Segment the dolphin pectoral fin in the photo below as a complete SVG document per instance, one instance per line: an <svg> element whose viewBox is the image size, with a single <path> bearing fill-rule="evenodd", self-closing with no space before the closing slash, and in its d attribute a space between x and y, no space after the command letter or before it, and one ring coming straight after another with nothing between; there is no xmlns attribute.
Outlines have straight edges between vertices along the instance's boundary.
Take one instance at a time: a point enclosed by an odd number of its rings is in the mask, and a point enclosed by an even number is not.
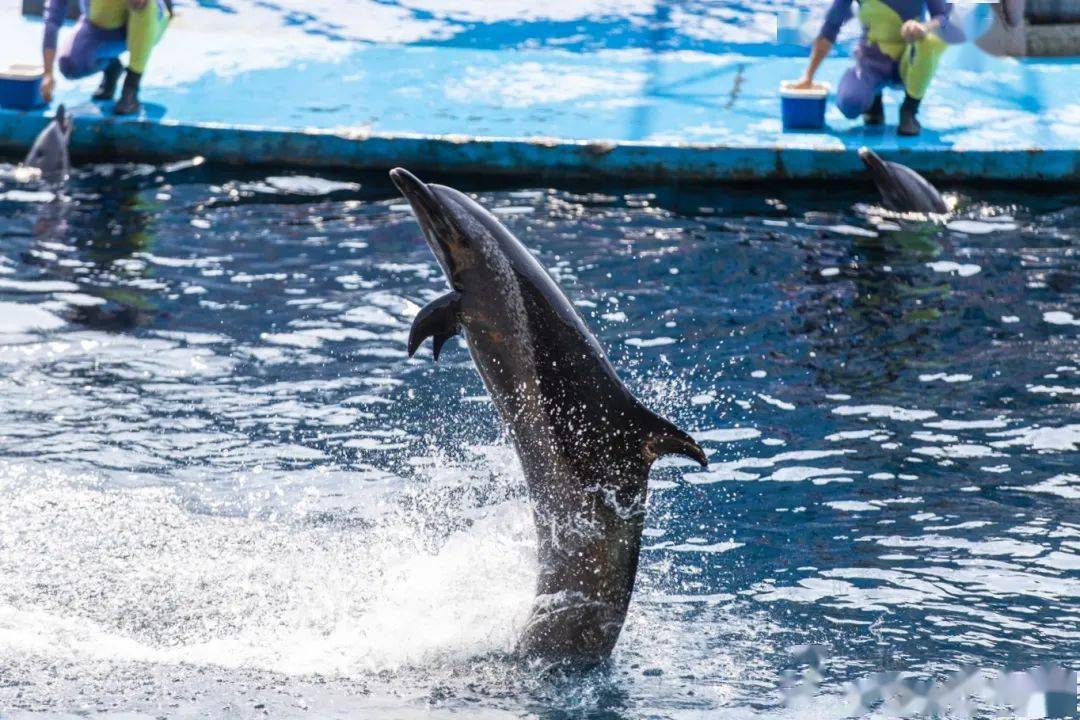
<svg viewBox="0 0 1080 720"><path fill-rule="evenodd" d="M454 334L437 334L433 336L433 356L435 361L438 361L441 350L446 341L450 339Z"/></svg>
<svg viewBox="0 0 1080 720"><path fill-rule="evenodd" d="M445 342L460 331L461 295L457 292L451 292L436 299L421 309L413 321L408 340L408 355L412 357L422 342L429 337L433 338L434 357L436 361Z"/></svg>
<svg viewBox="0 0 1080 720"><path fill-rule="evenodd" d="M643 454L646 459L650 463L665 455L674 454L684 456L697 462L703 467L708 467L708 458L704 451L692 437L665 419L650 412L649 425L646 431L646 438L643 449Z"/></svg>

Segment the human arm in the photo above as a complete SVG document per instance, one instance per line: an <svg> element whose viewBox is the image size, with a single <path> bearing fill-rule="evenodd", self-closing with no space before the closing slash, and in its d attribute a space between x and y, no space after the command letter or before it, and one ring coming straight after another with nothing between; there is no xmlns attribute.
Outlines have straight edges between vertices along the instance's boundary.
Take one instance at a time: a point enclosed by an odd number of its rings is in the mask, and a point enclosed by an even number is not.
<svg viewBox="0 0 1080 720"><path fill-rule="evenodd" d="M836 42L840 29L846 22L852 18L852 12L851 8L852 0L833 0L827 12L819 34L819 38L823 38L829 41L829 49Z"/></svg>
<svg viewBox="0 0 1080 720"><path fill-rule="evenodd" d="M46 0L43 7L42 16L44 27L43 41L42 45L43 51L56 49L59 31L65 19L69 0Z"/></svg>
<svg viewBox="0 0 1080 720"><path fill-rule="evenodd" d="M834 46L834 42L823 35L819 35L814 41L812 46L810 58L806 69L802 77L790 86L796 89L807 89L813 86L813 78L819 66Z"/></svg>
<svg viewBox="0 0 1080 720"><path fill-rule="evenodd" d="M58 35L65 18L68 4L68 0L47 0L43 8L43 19L44 29L42 45L42 58L43 74L41 88L42 97L47 102L51 101L55 84L54 73Z"/></svg>
<svg viewBox="0 0 1080 720"><path fill-rule="evenodd" d="M806 89L813 86L813 78L819 66L831 51L834 46L841 27L852 17L851 6L852 0L833 0L827 12L818 36L813 42L808 65L801 78L793 83L792 87L796 89Z"/></svg>
<svg viewBox="0 0 1080 720"><path fill-rule="evenodd" d="M920 24L924 30L923 37L927 33L933 32L946 42L952 44L963 43L967 39L962 29L951 21L951 15L952 5L944 0L926 0L927 11L930 17L930 21ZM907 21L905 27L910 23L915 21ZM905 36L905 41L912 42ZM921 39L921 36L914 39Z"/></svg>
<svg viewBox="0 0 1080 720"><path fill-rule="evenodd" d="M55 63L56 50L53 48L43 50L43 71L42 80L40 88L42 99L47 103L51 102L55 85L53 70Z"/></svg>

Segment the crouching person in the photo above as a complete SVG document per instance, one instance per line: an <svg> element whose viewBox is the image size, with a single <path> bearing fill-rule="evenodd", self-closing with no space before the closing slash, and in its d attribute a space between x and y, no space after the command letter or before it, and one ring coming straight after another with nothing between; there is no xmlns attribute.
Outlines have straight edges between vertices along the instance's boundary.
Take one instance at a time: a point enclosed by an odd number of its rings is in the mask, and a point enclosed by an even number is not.
<svg viewBox="0 0 1080 720"><path fill-rule="evenodd" d="M905 90L905 98L901 106L897 133L901 135L917 135L922 130L917 118L920 103L928 89L946 45L964 42L963 30L950 22L951 5L944 0L857 0L859 19L863 26L863 33L854 53L855 63L841 78L837 92L837 105L845 116L852 119L862 114L867 125L880 125L885 121L881 90L888 85L901 85ZM807 69L794 87L812 87L814 74L834 45L841 26L853 16L851 0L833 0L820 33L813 45Z"/></svg>
<svg viewBox="0 0 1080 720"><path fill-rule="evenodd" d="M55 87L54 66L58 66L61 74L67 79L76 79L102 72L102 82L92 97L96 100L112 100L124 68L118 57L126 50L129 54L129 61L120 98L114 105L114 114L127 115L136 113L142 108L138 98L140 82L154 47L162 36L172 16L171 0L78 0L82 11L74 32L68 39L61 52L57 53L57 40L70 0L47 0L44 12L43 64L45 71L42 86L42 96L50 102Z"/></svg>

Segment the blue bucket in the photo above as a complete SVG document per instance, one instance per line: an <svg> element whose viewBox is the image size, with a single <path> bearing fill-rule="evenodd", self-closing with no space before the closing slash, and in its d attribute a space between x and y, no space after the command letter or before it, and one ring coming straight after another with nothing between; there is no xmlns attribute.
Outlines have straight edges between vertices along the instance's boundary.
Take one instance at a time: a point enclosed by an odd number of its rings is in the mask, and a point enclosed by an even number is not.
<svg viewBox="0 0 1080 720"><path fill-rule="evenodd" d="M824 120L827 100L830 87L827 83L820 83L809 89L793 89L790 82L785 81L780 86L781 105L783 126L785 130L819 130L825 127Z"/></svg>
<svg viewBox="0 0 1080 720"><path fill-rule="evenodd" d="M41 94L41 85L43 70L41 66L29 65L13 65L0 72L0 106L7 109L26 110L38 107L44 104Z"/></svg>

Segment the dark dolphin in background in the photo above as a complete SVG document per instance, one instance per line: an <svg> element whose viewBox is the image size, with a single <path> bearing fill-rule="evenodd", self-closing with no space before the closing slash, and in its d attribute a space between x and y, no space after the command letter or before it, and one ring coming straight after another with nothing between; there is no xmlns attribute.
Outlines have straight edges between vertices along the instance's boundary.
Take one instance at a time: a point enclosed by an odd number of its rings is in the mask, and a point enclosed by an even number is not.
<svg viewBox="0 0 1080 720"><path fill-rule="evenodd" d="M25 160L25 165L40 169L44 178L52 180L63 179L70 171L69 141L73 126L73 121L66 111L65 105L60 104L57 109L54 117L36 138Z"/></svg>
<svg viewBox="0 0 1080 720"><path fill-rule="evenodd" d="M463 330L472 358L514 443L524 471L536 523L540 574L532 614L517 647L525 657L587 665L606 659L616 643L627 612L637 568L645 513L647 478L652 462L666 454L682 454L706 466L706 454L689 435L641 404L621 382L608 358L557 284L521 242L490 213L464 194L445 186L425 184L400 167L389 174L412 208L427 242L449 280L451 291L423 308L415 318L407 345L410 357L427 337L433 337L435 357L447 339Z"/></svg>
<svg viewBox="0 0 1080 720"><path fill-rule="evenodd" d="M868 147L863 147L858 150L859 156L868 169L874 182L882 196L884 204L888 209L898 212L910 212L943 214L949 212L949 207L936 189L923 177L909 168L901 164L884 160Z"/></svg>
<svg viewBox="0 0 1080 720"><path fill-rule="evenodd" d="M1001 0L993 6L995 12L1001 19L1003 23L1009 27L1019 27L1024 21L1024 15L1025 5L1024 0Z"/></svg>

